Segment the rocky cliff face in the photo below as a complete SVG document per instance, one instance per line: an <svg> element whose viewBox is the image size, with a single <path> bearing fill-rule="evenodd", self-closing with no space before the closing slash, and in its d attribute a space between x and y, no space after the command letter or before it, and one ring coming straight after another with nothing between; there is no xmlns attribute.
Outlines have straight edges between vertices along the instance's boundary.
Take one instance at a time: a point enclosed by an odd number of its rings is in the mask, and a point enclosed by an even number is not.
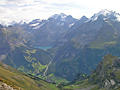
<svg viewBox="0 0 120 90"><path fill-rule="evenodd" d="M70 84L64 86L63 88L65 88L62 90L120 90L120 58L116 56L113 56L109 54L105 56L104 56L102 61L99 64L96 69L88 78L83 80L79 80L83 75L79 77L76 81Z"/></svg>
<svg viewBox="0 0 120 90"><path fill-rule="evenodd" d="M94 73L91 75L90 80L91 81L99 85L99 87L104 88L111 90L111 89L114 90L112 89L118 90L119 87L120 89L120 59L117 57L110 55L108 55L104 57L103 60L98 66Z"/></svg>

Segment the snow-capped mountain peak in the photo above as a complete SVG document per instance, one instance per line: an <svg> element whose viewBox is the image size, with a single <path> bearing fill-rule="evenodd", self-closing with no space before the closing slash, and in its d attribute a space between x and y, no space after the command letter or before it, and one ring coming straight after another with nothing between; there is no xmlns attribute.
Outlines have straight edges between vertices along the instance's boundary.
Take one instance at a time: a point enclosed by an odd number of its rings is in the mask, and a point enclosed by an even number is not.
<svg viewBox="0 0 120 90"><path fill-rule="evenodd" d="M29 23L32 24L39 23L43 21L39 19L34 19L36 20L33 20Z"/></svg>
<svg viewBox="0 0 120 90"><path fill-rule="evenodd" d="M102 10L95 15L102 15L106 16L114 12L106 9L104 10Z"/></svg>
<svg viewBox="0 0 120 90"><path fill-rule="evenodd" d="M115 11L105 9L103 10L102 10L92 16L89 21L92 20L90 21L95 21L100 17L102 17L104 21L105 20L107 19L120 21L120 14L115 12Z"/></svg>
<svg viewBox="0 0 120 90"><path fill-rule="evenodd" d="M85 16L82 16L80 19L80 21L87 21L89 19Z"/></svg>
<svg viewBox="0 0 120 90"><path fill-rule="evenodd" d="M63 20L64 21L67 16L66 14L62 13L58 14L56 14L50 17L50 18L59 19Z"/></svg>
<svg viewBox="0 0 120 90"><path fill-rule="evenodd" d="M29 24L29 26L33 29L38 29L44 25L45 24L45 20L35 19L36 20L32 20Z"/></svg>

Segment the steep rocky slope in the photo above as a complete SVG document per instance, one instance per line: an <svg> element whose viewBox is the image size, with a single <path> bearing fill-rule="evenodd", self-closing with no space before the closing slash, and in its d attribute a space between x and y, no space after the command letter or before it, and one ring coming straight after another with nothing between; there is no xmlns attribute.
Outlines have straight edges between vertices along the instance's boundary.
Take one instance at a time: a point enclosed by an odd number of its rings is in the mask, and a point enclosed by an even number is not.
<svg viewBox="0 0 120 90"><path fill-rule="evenodd" d="M100 62L96 69L87 79L83 80L80 81L79 78L75 81L75 83L68 85L67 84L64 88L66 89L64 90L70 90L68 89L73 90L120 90L120 58L119 58L115 56L113 56L109 54L109 55L104 56L103 60Z"/></svg>
<svg viewBox="0 0 120 90"><path fill-rule="evenodd" d="M34 20L29 23L27 28L26 29L30 28L29 29L28 31L29 31L33 34L33 38L31 38L32 45L47 46L51 46L55 45L55 42L63 37L64 37L64 36L69 30L74 24L74 23L78 20L74 18L70 15L66 15L62 13L60 14L56 14L48 18L48 20L42 20L38 19Z"/></svg>
<svg viewBox="0 0 120 90"><path fill-rule="evenodd" d="M117 57L110 55L108 55L104 57L103 60L98 66L94 73L91 75L90 80L91 81L94 83L98 84L101 88L105 88L110 89L118 90L118 87L120 90L120 59Z"/></svg>

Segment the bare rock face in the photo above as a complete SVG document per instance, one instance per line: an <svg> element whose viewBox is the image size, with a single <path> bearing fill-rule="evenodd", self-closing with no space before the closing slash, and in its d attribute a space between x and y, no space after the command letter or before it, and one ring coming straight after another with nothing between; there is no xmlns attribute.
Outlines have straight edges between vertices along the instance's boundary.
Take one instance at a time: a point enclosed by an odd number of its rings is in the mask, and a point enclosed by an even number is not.
<svg viewBox="0 0 120 90"><path fill-rule="evenodd" d="M104 87L109 88L112 86L114 86L116 83L113 79L109 80L106 79L104 82Z"/></svg>
<svg viewBox="0 0 120 90"><path fill-rule="evenodd" d="M98 66L94 73L91 75L92 79L90 80L96 81L94 82L100 86L100 87L105 88L109 90L112 88L112 90L114 89L115 90L120 90L117 88L120 88L120 77L119 79L120 75L120 58L115 56L113 56L109 54L110 55L106 55L103 59L103 60Z"/></svg>
<svg viewBox="0 0 120 90"><path fill-rule="evenodd" d="M6 84L1 82L0 85L0 90L17 90L15 89L14 89L8 85Z"/></svg>

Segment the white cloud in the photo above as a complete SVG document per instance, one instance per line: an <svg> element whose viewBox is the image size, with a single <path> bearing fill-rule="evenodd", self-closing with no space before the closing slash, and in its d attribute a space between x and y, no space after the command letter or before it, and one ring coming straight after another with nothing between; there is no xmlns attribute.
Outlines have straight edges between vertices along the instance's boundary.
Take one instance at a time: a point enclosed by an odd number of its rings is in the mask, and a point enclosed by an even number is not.
<svg viewBox="0 0 120 90"><path fill-rule="evenodd" d="M79 18L83 15L85 15L89 17L95 13L102 9L108 9L116 11L120 13L119 0L0 0L0 18L1 16L0 23L1 21L4 22L5 20L5 24L7 22L15 21L19 21L24 19L31 20L36 18L40 18L43 19L47 18L52 15L56 13L60 13L62 12L66 14L70 14L77 18Z"/></svg>
<svg viewBox="0 0 120 90"><path fill-rule="evenodd" d="M18 5L19 6L24 5L28 5L34 3L34 0L3 0L7 3L6 4Z"/></svg>

